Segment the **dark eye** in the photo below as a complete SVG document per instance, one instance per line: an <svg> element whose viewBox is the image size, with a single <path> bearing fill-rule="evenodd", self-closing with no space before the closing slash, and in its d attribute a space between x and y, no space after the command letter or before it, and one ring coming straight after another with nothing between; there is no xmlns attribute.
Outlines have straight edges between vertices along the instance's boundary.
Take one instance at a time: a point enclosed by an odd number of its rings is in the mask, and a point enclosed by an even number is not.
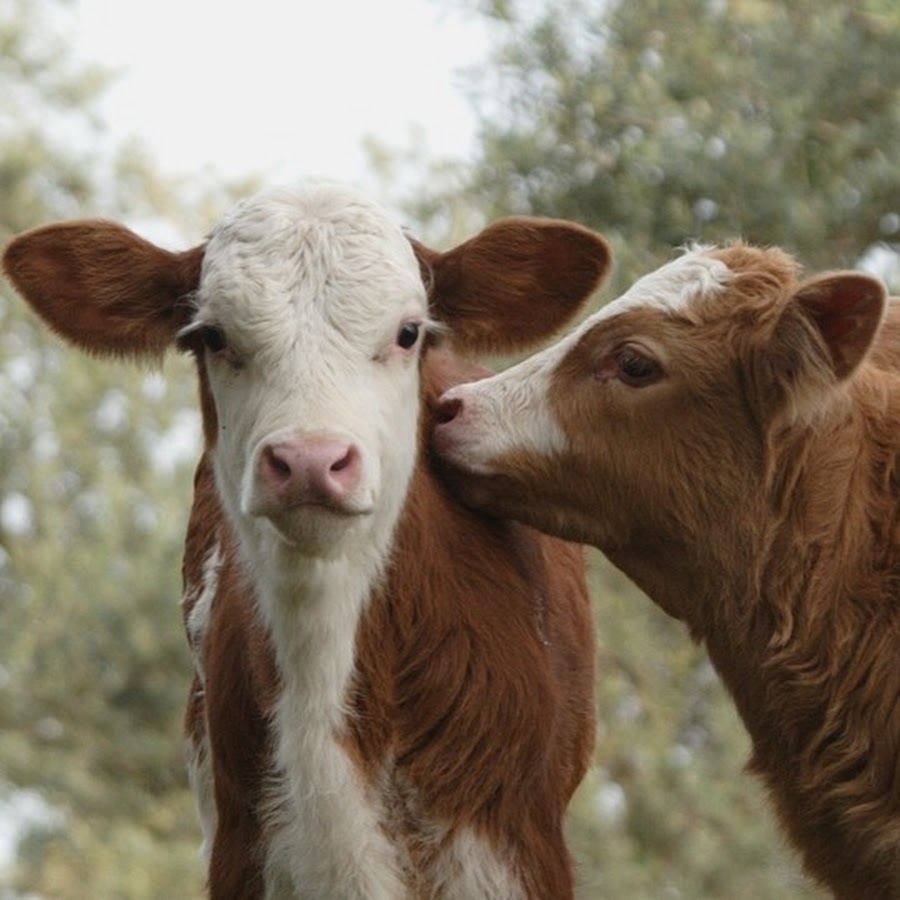
<svg viewBox="0 0 900 900"><path fill-rule="evenodd" d="M223 331L216 326L206 325L199 329L199 337L204 347L212 354L218 354L224 351L227 347L227 341Z"/></svg>
<svg viewBox="0 0 900 900"><path fill-rule="evenodd" d="M418 340L421 328L420 323L416 322L407 322L402 325L398 332L396 341L398 346L404 349L409 349L413 347Z"/></svg>
<svg viewBox="0 0 900 900"><path fill-rule="evenodd" d="M632 346L624 346L616 354L617 373L620 380L627 385L634 387L642 387L657 381L664 375L662 369L657 361L641 352Z"/></svg>

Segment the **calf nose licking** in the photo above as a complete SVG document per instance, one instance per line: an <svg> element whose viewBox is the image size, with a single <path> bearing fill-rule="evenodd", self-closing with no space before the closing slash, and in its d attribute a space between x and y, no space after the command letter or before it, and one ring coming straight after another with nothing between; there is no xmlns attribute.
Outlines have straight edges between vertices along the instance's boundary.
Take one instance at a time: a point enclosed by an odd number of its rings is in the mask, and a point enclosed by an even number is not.
<svg viewBox="0 0 900 900"><path fill-rule="evenodd" d="M433 446L440 456L447 461L453 461L463 442L465 427L470 417L469 406L464 398L466 385L453 387L444 393L439 399L435 408L434 429L432 435Z"/></svg>
<svg viewBox="0 0 900 900"><path fill-rule="evenodd" d="M458 417L463 411L463 400L453 388L440 397L437 405L435 417L437 425L446 425Z"/></svg>

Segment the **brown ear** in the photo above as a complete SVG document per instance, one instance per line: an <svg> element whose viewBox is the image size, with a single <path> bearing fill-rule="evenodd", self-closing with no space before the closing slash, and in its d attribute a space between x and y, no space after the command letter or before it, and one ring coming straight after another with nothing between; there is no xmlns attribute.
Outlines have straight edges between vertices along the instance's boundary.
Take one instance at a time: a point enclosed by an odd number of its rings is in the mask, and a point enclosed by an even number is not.
<svg viewBox="0 0 900 900"><path fill-rule="evenodd" d="M829 351L836 377L841 380L851 373L868 352L883 317L886 301L886 290L876 278L854 272L838 272L820 276L807 282L798 289L793 299L811 318Z"/></svg>
<svg viewBox="0 0 900 900"><path fill-rule="evenodd" d="M521 350L548 337L565 325L600 284L610 267L611 251L602 236L575 224L559 220L521 217L499 220L473 238L443 254L411 241L431 287L432 315L449 327L454 346L475 352L507 352Z"/></svg>
<svg viewBox="0 0 900 900"><path fill-rule="evenodd" d="M758 349L753 369L761 410L761 418L765 421L780 412L793 421L808 419L825 405L835 386L852 374L872 346L885 309L886 297L884 287L875 279L859 273L833 273L815 277L796 288L782 309L771 335Z"/></svg>
<svg viewBox="0 0 900 900"><path fill-rule="evenodd" d="M168 253L120 225L96 219L51 224L14 237L3 253L3 268L13 285L55 332L91 353L140 356L161 354L173 341L177 332L189 319L190 311L186 298L198 287L204 247L200 246L182 253Z"/></svg>

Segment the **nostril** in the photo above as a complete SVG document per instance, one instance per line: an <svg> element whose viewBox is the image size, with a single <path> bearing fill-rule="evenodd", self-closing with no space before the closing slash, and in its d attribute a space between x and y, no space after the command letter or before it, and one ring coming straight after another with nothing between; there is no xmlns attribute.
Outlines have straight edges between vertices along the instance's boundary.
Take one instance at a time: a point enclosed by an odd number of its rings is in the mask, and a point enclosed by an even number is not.
<svg viewBox="0 0 900 900"><path fill-rule="evenodd" d="M444 424L448 423L457 417L461 411L463 404L461 399L457 398L448 398L440 400L437 410L436 417L438 424Z"/></svg>
<svg viewBox="0 0 900 900"><path fill-rule="evenodd" d="M361 469L361 455L355 446L351 445L341 455L332 462L328 468L326 479L328 491L338 493L351 490L359 480Z"/></svg>
<svg viewBox="0 0 900 900"><path fill-rule="evenodd" d="M330 467L330 472L339 473L353 467L358 459L358 452L355 447L351 445L343 456L332 463Z"/></svg>
<svg viewBox="0 0 900 900"><path fill-rule="evenodd" d="M286 481L290 479L292 475L292 469L290 464L283 456L279 455L277 447L269 446L264 449L262 461L264 466L273 477L279 481Z"/></svg>

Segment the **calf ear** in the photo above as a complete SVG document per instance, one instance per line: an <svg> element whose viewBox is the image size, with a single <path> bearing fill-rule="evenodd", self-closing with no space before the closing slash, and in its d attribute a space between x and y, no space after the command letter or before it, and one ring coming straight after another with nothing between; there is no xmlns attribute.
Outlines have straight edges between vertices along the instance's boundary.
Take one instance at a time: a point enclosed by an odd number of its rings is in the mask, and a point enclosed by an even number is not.
<svg viewBox="0 0 900 900"><path fill-rule="evenodd" d="M611 251L602 236L575 224L559 220L521 217L499 220L473 238L443 254L412 242L430 288L432 315L449 327L454 346L475 352L508 352L520 350L550 336L568 322L600 284L610 268Z"/></svg>
<svg viewBox="0 0 900 900"><path fill-rule="evenodd" d="M820 276L802 285L792 298L810 317L822 338L830 355L835 376L840 380L849 376L865 356L871 346L882 319L886 303L886 291L879 281L862 273L839 272Z"/></svg>
<svg viewBox="0 0 900 900"><path fill-rule="evenodd" d="M869 351L879 327L885 309L886 297L884 287L875 279L859 273L833 273L814 278L799 286L782 311L773 332L757 358L757 379L762 391L760 397L770 416L774 410L783 410L791 420L803 419L816 414L835 385L850 376Z"/></svg>
<svg viewBox="0 0 900 900"><path fill-rule="evenodd" d="M190 309L186 297L198 287L204 247L200 246L179 254L162 250L122 226L98 219L51 224L14 237L3 253L3 269L14 286L53 330L83 349L93 353L129 356L160 355L173 341L177 332L189 319Z"/></svg>

